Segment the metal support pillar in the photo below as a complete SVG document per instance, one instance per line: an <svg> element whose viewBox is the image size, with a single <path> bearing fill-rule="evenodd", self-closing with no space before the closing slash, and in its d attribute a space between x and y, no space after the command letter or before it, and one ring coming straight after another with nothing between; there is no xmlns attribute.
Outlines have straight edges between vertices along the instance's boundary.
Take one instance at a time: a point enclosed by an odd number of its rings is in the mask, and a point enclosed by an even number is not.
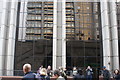
<svg viewBox="0 0 120 80"><path fill-rule="evenodd" d="M101 15L102 29L102 35L103 49L103 65L107 67L107 69L111 71L112 67L112 63L110 62L112 62L111 57L112 56L111 53L111 43L110 39L111 41L110 34L110 26L109 19L108 10L109 12L108 5L108 0L101 0L101 6L100 4L101 8Z"/></svg>
<svg viewBox="0 0 120 80"><path fill-rule="evenodd" d="M65 6L65 0L54 0L54 20L53 35L53 69L58 69L60 67L66 67L66 23L65 25L66 21Z"/></svg>
<svg viewBox="0 0 120 80"><path fill-rule="evenodd" d="M117 19L116 8L117 10L115 0L109 0L109 6L110 12L109 10L110 16L110 26L111 24L110 28L111 34L111 38L112 52L112 62L113 70L118 69L119 69L119 58L118 45L118 33L117 26L118 28L117 23Z"/></svg>
<svg viewBox="0 0 120 80"><path fill-rule="evenodd" d="M15 44L16 28L16 23L17 13L17 9L18 5L17 7L18 2L15 0L11 0L10 16L10 20L9 24L10 22L9 26L9 30L8 34L9 32L8 37L7 50L6 64L6 68L7 76L13 76L14 74L13 75L14 71L14 58Z"/></svg>
<svg viewBox="0 0 120 80"><path fill-rule="evenodd" d="M9 11L8 13L9 8L8 10L9 4L8 6L9 2L8 4L7 0L2 1L0 3L2 4L0 10L1 8L1 15L0 19L1 17L0 26L0 64L1 62L0 69L0 76L2 76L6 74L5 70L6 64L5 66L6 55L6 51L7 37L8 23L8 21L9 17L8 19Z"/></svg>

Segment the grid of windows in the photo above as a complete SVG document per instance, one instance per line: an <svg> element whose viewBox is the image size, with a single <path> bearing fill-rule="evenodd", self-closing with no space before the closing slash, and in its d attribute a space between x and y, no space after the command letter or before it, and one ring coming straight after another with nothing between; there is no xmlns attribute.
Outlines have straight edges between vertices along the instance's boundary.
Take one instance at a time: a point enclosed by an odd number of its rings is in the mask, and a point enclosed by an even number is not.
<svg viewBox="0 0 120 80"><path fill-rule="evenodd" d="M100 24L100 20L99 3L81 2L66 2L66 47L67 51L66 54L67 54L66 58L67 64L67 68L71 68L75 66L77 67L86 68L87 65L89 65L93 67L95 71L100 67L100 60L102 52L101 47L101 36L100 31L101 33ZM28 2L27 5L27 15L26 12L20 13L22 14L26 14L25 25L21 26L23 27L19 26L17 29L16 42L15 62L15 70L21 70L22 72L22 64L26 63L27 62L32 64L33 71L37 71L37 70L41 64L42 65L45 67L49 66L47 65L52 65L52 60L53 46L52 42L53 38L52 39L53 33L53 18L54 20L53 13L53 2ZM19 73L15 72L15 75L20 75ZM25 6L22 8L24 11ZM22 21L23 24L24 22L24 20L20 20ZM25 5L25 3L22 4Z"/></svg>
<svg viewBox="0 0 120 80"><path fill-rule="evenodd" d="M96 29L100 27L99 26L98 22L99 24L98 20L99 22L98 14L99 16L98 11L98 4L96 3L92 3L88 2L90 3L80 2L82 3L78 2L67 2L66 5L66 25L67 31L66 29L67 39L70 40L94 40L92 39L97 40L98 40L100 39L96 37L99 35L99 30Z"/></svg>
<svg viewBox="0 0 120 80"><path fill-rule="evenodd" d="M36 39L47 39L51 40L52 39L53 29L53 24L52 26L53 22L53 2L28 2L27 5L27 14L28 12L27 17L27 21L28 25L27 23L28 26L27 31L30 32L31 32L32 30L33 34L30 33L29 35L27 32L26 36L26 40L34 40L31 38L32 39L27 38L30 37L35 36ZM30 28L32 29L29 29Z"/></svg>
<svg viewBox="0 0 120 80"><path fill-rule="evenodd" d="M17 27L16 43L15 60L15 75L23 75L22 68L23 64L28 63L32 64L32 70L36 72L42 64L45 68L46 67L49 65L53 66L52 65L52 46L53 28L53 2L49 2L45 1L47 2L23 2L19 3L19 7L21 12L18 14L21 15L25 18L25 20L21 20L21 16L20 17L19 23L21 24L22 22L22 25ZM24 23L26 24L23 24Z"/></svg>
<svg viewBox="0 0 120 80"><path fill-rule="evenodd" d="M73 69L72 68L75 66L79 68L79 67L85 70L85 68L89 65L93 68L95 75L93 76L97 76L98 74L97 70L100 66L100 62L103 62L101 61L100 60L102 52L101 47L101 37L99 37L101 31L100 22L100 18L99 3L91 2L66 2L66 27L67 43L67 68Z"/></svg>

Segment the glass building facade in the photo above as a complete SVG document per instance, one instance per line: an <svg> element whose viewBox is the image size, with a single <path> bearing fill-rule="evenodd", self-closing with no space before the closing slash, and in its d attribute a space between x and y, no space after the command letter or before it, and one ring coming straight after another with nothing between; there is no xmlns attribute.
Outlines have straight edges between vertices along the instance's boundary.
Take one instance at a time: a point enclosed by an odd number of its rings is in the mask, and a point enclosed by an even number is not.
<svg viewBox="0 0 120 80"><path fill-rule="evenodd" d="M1 6L0 9L0 18L2 19L0 22L0 63L3 65L0 65L0 76L5 75L14 75L16 76L23 75L22 66L26 63L30 63L32 66L32 71L35 72L38 70L41 65L43 65L43 67L52 66L53 70L57 68L62 66L68 70L72 70L73 67L81 68L85 75L85 70L87 66L91 66L93 68L94 76L94 77L98 77L99 73L99 69L100 70L102 66L106 66L108 70L112 72L115 69L119 69L119 51L120 42L119 40L120 36L120 32L119 28L120 24L119 15L119 8L120 3L118 1L117 3L113 0L108 1L104 2L104 0L96 1L84 1L72 0L74 1L68 0L64 1L64 0L23 0L17 2L13 0L13 2L8 2L0 1Z"/></svg>
<svg viewBox="0 0 120 80"><path fill-rule="evenodd" d="M43 66L46 67L49 65L52 65L52 51L53 45L52 47L53 33L53 2L21 2L23 3L19 3L19 16L21 16L20 18L19 25L17 29L16 44L15 64L15 70L20 71L18 70L22 70L21 63L22 65L25 64L27 62L33 65L33 67L32 65L34 71L38 71L37 70L41 65L45 65Z"/></svg>
<svg viewBox="0 0 120 80"><path fill-rule="evenodd" d="M46 66L51 65L52 67L53 45L53 18L53 6L54 8L53 2L21 2L23 3L19 3L19 8L20 8L18 12L19 12L19 26L17 27L16 38L15 66L15 70L16 76L21 69L22 71L22 65L26 63L27 62L32 64L32 67L34 71L38 71L37 70L42 64L44 67L48 67ZM102 55L101 56L102 52L99 50L102 50L101 43L101 38L100 33L101 35L100 18L100 3L98 2L66 2L66 27L65 25L66 31L66 68L72 70L72 68L76 66L77 67L84 69L89 65L97 72L97 69L100 68Z"/></svg>

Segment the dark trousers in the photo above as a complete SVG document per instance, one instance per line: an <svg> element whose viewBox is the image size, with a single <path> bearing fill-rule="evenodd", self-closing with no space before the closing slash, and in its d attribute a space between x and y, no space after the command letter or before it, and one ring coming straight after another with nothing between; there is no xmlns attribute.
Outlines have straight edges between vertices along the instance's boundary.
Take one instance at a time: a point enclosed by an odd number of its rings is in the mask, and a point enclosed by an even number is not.
<svg viewBox="0 0 120 80"><path fill-rule="evenodd" d="M103 80L110 80L110 78L103 78Z"/></svg>
<svg viewBox="0 0 120 80"><path fill-rule="evenodd" d="M86 80L92 80L92 75L87 75L86 78Z"/></svg>

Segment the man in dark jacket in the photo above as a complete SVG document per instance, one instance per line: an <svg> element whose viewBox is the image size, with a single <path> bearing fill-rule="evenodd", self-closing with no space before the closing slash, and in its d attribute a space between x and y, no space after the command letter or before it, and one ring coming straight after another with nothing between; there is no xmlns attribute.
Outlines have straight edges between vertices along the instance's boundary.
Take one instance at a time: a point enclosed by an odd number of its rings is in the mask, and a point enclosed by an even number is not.
<svg viewBox="0 0 120 80"><path fill-rule="evenodd" d="M106 80L110 80L110 73L106 68L106 66L103 66L102 75L103 75L103 79Z"/></svg>
<svg viewBox="0 0 120 80"><path fill-rule="evenodd" d="M74 76L74 80L85 80L85 76L82 74L82 70L80 69L78 69L77 73L78 74Z"/></svg>
<svg viewBox="0 0 120 80"><path fill-rule="evenodd" d="M23 80L36 80L36 77L35 79L36 75L36 74L32 72L31 71L31 65L29 64L25 64L23 67L23 71L25 75L22 79Z"/></svg>

